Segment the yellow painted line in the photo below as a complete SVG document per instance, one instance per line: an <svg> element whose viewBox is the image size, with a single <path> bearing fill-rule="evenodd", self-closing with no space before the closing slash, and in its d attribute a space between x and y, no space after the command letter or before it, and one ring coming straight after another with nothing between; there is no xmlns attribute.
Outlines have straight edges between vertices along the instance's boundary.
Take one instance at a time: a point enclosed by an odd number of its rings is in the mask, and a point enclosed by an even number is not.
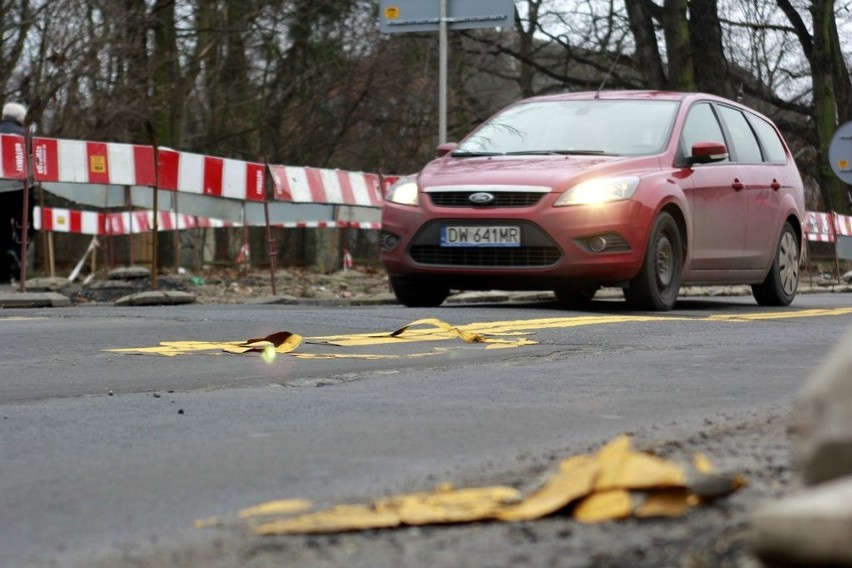
<svg viewBox="0 0 852 568"><path fill-rule="evenodd" d="M486 349L510 348L537 344L526 336L544 329L565 328L609 324L685 321L730 322L762 321L814 317L834 317L852 314L852 306L842 308L799 310L776 312L761 312L749 314L726 314L709 316L705 318L662 316L617 315L565 317L473 323L455 326L436 319L417 320L393 332L340 335L305 338L303 343L341 347L354 347L414 343L428 341L462 340L467 343L482 343ZM178 341L162 342L156 347L109 349L105 351L120 353L151 354L169 356L202 352L215 354L256 351L267 343L265 338L255 340L222 342ZM437 349L429 353L419 353L403 355L342 353L316 353L294 352L302 338L294 334L281 333L290 336L283 344L267 345L264 355L286 354L303 359L323 359L344 358L373 360L406 357L425 357L446 352Z"/></svg>
<svg viewBox="0 0 852 568"><path fill-rule="evenodd" d="M542 329L574 327L618 323L658 321L691 321L691 318L660 316L621 316L612 315L608 316L592 316L547 318L527 320L514 320L491 322L480 322L457 326L450 329L434 326L424 329L410 329L413 324L402 334L395 335L391 333L379 334L373 333L330 336L306 338L306 342L348 347L355 346L428 341L439 341L458 338L460 334L473 334L489 338L496 343L494 337L525 335Z"/></svg>
<svg viewBox="0 0 852 568"><path fill-rule="evenodd" d="M818 309L763 313L745 314L717 315L705 318L710 321L755 321L766 320L789 319L812 317L822 317L839 316L852 314L852 306L846 308Z"/></svg>

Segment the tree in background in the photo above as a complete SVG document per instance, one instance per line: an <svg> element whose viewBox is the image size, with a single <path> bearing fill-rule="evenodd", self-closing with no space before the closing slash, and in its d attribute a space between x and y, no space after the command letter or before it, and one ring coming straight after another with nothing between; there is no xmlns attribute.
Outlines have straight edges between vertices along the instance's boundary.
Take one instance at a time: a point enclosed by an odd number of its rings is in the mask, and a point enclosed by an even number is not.
<svg viewBox="0 0 852 568"><path fill-rule="evenodd" d="M377 0L0 0L0 90L5 98L23 99L43 134L65 138L160 144L183 150L251 160L398 174L414 172L433 156L437 139L437 33L379 34ZM852 90L845 60L850 14L831 0L516 0L517 20L512 28L468 30L450 33L449 136L455 140L509 102L525 96L600 87L702 90L744 100L779 123L813 189L808 206L850 212L844 186L835 179L827 162L827 145L838 124L852 119Z"/></svg>

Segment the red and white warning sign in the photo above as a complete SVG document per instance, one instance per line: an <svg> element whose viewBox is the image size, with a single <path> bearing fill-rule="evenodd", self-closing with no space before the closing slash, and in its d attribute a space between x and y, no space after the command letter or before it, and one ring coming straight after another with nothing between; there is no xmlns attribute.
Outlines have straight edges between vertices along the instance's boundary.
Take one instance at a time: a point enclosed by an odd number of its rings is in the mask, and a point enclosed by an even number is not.
<svg viewBox="0 0 852 568"><path fill-rule="evenodd" d="M16 135L4 134L0 134L0 179L23 179L27 177L26 162L26 141L24 137Z"/></svg>
<svg viewBox="0 0 852 568"><path fill-rule="evenodd" d="M42 138L33 138L34 177L36 181L138 186L155 186L154 156L152 146Z"/></svg>

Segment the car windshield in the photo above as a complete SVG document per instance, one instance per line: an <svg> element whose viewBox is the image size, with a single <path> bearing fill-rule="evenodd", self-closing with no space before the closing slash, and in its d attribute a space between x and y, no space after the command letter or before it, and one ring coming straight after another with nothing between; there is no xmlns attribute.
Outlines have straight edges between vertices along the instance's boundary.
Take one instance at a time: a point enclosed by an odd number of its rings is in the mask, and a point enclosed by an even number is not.
<svg viewBox="0 0 852 568"><path fill-rule="evenodd" d="M668 141L679 103L675 101L618 99L588 99L561 101L536 101L515 105L492 118L460 143L451 154L455 157L534 154L645 155L662 152Z"/></svg>

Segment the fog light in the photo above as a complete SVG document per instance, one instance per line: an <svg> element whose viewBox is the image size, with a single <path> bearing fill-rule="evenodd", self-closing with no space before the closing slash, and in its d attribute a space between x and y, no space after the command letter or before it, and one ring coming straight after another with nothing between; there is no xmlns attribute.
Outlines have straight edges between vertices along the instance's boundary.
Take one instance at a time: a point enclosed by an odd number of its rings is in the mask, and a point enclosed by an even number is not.
<svg viewBox="0 0 852 568"><path fill-rule="evenodd" d="M592 252L602 252L606 248L607 244L606 239L602 236L591 237L588 244L589 248Z"/></svg>
<svg viewBox="0 0 852 568"><path fill-rule="evenodd" d="M399 243L399 237L390 233L383 232L380 237L381 246L385 250L389 251L395 249Z"/></svg>

